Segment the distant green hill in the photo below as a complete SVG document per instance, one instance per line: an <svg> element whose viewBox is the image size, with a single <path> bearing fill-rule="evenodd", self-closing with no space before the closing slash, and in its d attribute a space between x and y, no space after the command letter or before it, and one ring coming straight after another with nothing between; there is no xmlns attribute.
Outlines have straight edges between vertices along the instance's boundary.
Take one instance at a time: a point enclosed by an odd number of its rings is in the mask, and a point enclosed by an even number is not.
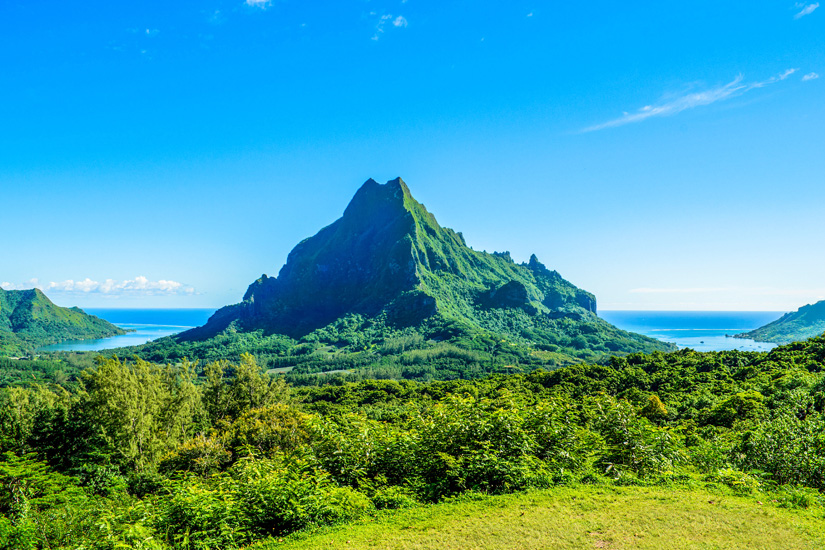
<svg viewBox="0 0 825 550"><path fill-rule="evenodd" d="M220 357L214 353L231 348L281 356L274 366L292 367L314 357L318 359L308 373L367 364L395 349L407 363L432 363L437 359L494 364L496 356L503 365L527 362L559 364L598 359L612 354L675 349L669 344L618 329L597 316L596 296L573 285L532 256L527 263L515 263L508 253L479 252L467 246L461 233L440 226L433 215L413 198L406 184L399 178L382 185L370 179L356 193L340 219L296 245L276 279L265 275L250 285L241 303L219 309L205 325L144 349L144 356L158 361L181 353L208 358ZM480 352L468 356L460 349ZM520 354L507 355L518 347Z"/></svg>
<svg viewBox="0 0 825 550"><path fill-rule="evenodd" d="M126 334L124 330L102 319L87 314L77 307L67 308L56 306L38 289L11 291L0 289L0 356L12 356L29 352L41 346L68 340L101 338L121 334Z"/></svg>
<svg viewBox="0 0 825 550"><path fill-rule="evenodd" d="M822 335L825 331L825 300L816 303L807 305L800 308L795 312L787 313L779 319L752 331L734 336L741 338L750 338L757 341L770 342L781 344L805 340L809 338Z"/></svg>

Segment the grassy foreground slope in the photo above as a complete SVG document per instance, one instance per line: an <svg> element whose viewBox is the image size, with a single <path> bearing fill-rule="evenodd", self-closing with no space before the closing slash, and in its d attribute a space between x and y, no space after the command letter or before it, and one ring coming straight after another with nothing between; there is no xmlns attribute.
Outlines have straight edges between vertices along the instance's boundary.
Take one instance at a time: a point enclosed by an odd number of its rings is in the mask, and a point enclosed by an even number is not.
<svg viewBox="0 0 825 550"><path fill-rule="evenodd" d="M578 486L444 503L424 508L404 510L355 525L340 526L276 543L272 541L250 547L258 550L322 548L417 550L468 549L502 550L507 549L688 549L820 549L825 547L825 522L820 508L816 513L784 509L754 499L721 494L703 489L694 490L654 487Z"/></svg>

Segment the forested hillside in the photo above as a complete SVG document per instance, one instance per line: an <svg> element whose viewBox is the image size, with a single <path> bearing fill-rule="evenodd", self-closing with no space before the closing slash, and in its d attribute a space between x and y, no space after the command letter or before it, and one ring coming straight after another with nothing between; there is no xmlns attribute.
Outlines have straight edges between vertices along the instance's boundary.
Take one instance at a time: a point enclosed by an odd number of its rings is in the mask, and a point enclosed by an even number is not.
<svg viewBox="0 0 825 550"><path fill-rule="evenodd" d="M38 288L28 290L14 291L0 290L0 356L13 356L30 352L38 347L63 341L108 337L126 333L122 329L100 318L87 314L78 308L67 308L56 306Z"/></svg>
<svg viewBox="0 0 825 550"><path fill-rule="evenodd" d="M785 314L775 321L749 332L737 335L735 337L749 338L760 341L784 344L795 341L801 341L813 337L822 335L825 331L825 300L801 307L797 311Z"/></svg>
<svg viewBox="0 0 825 550"><path fill-rule="evenodd" d="M631 485L698 490L749 496L761 505L822 510L825 466L825 337L773 349L770 353L742 352L698 353L690 350L616 357L608 365L578 364L556 370L427 383L380 380L297 388L265 374L250 354L236 362L179 363L163 365L105 357L79 375L81 383L44 381L0 389L0 444L5 455L0 465L0 546L20 548L239 548L262 540L276 548L280 537L324 525L363 521L392 509L416 507L462 495L508 493L534 488Z"/></svg>

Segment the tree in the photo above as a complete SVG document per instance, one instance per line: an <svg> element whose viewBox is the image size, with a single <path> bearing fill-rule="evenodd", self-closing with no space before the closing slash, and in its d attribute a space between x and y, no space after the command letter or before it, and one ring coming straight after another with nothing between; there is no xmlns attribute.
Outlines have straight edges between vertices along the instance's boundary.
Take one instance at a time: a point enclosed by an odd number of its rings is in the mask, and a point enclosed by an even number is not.
<svg viewBox="0 0 825 550"><path fill-rule="evenodd" d="M177 366L160 366L151 364L139 359L133 364L122 363L117 357L107 359L100 358L97 368L85 371L82 375L92 419L115 455L139 471L152 469L162 453L172 449L186 438L194 435L197 417L202 409L200 395L193 382L195 375L195 365L185 360Z"/></svg>

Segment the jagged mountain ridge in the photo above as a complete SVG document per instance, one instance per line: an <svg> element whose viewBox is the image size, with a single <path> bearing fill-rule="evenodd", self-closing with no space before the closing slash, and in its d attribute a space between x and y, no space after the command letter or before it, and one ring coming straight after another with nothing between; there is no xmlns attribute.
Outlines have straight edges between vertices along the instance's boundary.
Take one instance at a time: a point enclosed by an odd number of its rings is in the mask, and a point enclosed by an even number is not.
<svg viewBox="0 0 825 550"><path fill-rule="evenodd" d="M250 285L241 303L226 307L216 312L206 325L182 334L181 339L203 339L216 335L231 325L242 330L260 330L300 337L347 314L359 314L370 317L385 314L389 324L406 326L415 324L436 314L478 322L477 311L492 308L517 308L532 315L577 316L596 313L596 297L562 278L557 272L549 270L533 255L526 264L515 264L507 253L489 253L476 251L467 246L461 234L439 225L434 216L415 200L401 177L382 185L370 178L356 193L341 218L298 244L289 255L277 278L263 276Z"/></svg>
<svg viewBox="0 0 825 550"><path fill-rule="evenodd" d="M57 306L38 288L23 290L0 290L0 356L31 351L38 347L67 340L101 338L122 334L126 334L124 330L100 318L87 314L77 307L69 308Z"/></svg>

